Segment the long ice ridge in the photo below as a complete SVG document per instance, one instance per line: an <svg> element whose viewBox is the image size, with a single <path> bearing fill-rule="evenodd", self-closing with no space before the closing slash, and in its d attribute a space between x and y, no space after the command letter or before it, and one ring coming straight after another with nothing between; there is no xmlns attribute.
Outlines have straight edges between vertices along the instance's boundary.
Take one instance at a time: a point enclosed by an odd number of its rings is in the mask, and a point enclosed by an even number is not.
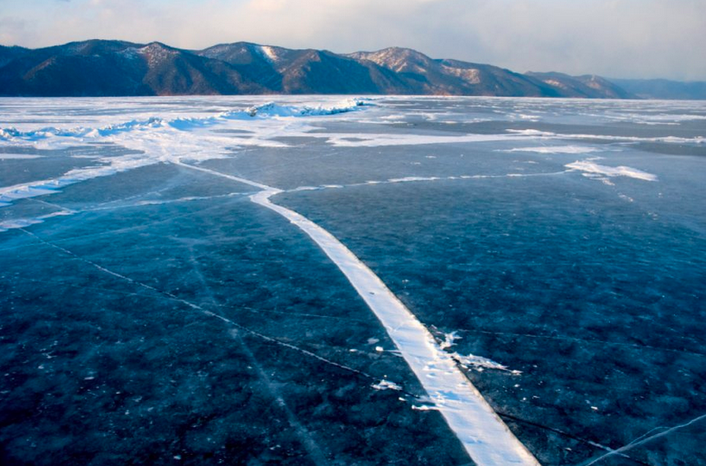
<svg viewBox="0 0 706 466"><path fill-rule="evenodd" d="M245 179L204 168L177 162L182 166L230 179L263 189L264 190L251 196L252 201L283 216L307 234L340 269L384 326L393 341L450 427L457 436L477 466L520 465L539 465L538 461L514 435L460 370L450 355L441 349L428 331L404 305L368 267L344 245L326 230L296 212L271 202L270 197L282 191Z"/></svg>

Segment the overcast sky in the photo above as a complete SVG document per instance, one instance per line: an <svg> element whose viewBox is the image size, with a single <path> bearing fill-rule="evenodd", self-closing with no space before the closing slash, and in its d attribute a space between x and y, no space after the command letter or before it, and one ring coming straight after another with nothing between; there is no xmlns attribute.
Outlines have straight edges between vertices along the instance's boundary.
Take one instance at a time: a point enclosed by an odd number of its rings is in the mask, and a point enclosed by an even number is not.
<svg viewBox="0 0 706 466"><path fill-rule="evenodd" d="M390 46L411 47L436 58L451 58L506 67L516 71L558 71L574 74L597 74L610 77L666 78L686 80L706 80L706 0L0 0L0 44L39 47L92 38L119 39L140 42L160 41L177 47L197 49L220 43L246 41L295 48L318 48L341 52L378 49Z"/></svg>

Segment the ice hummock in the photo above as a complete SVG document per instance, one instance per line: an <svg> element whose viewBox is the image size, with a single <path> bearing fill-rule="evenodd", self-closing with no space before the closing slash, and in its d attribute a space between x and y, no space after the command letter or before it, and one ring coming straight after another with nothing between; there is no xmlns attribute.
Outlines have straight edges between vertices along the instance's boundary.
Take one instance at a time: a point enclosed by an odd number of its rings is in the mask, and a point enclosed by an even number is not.
<svg viewBox="0 0 706 466"><path fill-rule="evenodd" d="M283 105L273 102L251 107L245 111L251 117L287 117L318 116L333 115L351 112L357 110L361 107L372 104L368 100L360 99L349 99L338 104L330 106L299 106Z"/></svg>

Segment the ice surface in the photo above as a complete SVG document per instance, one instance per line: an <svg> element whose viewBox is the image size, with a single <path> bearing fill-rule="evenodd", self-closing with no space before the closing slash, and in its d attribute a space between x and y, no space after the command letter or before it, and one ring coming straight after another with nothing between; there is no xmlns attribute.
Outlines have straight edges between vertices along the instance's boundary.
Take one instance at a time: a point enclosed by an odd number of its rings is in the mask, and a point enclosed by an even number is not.
<svg viewBox="0 0 706 466"><path fill-rule="evenodd" d="M198 161L227 156L227 148L236 146L283 147L288 145L270 138L287 135L280 130L273 134L266 121L260 131L262 137L225 136L220 133L202 132L215 125L231 122L230 126L247 127L252 118L263 119L278 117L292 117L332 115L353 111L367 104L364 100L351 99L333 105L307 106L264 104L243 110L222 112L216 116L195 118L179 116L169 120L159 117L152 117L142 120L136 119L95 128L87 127L64 128L52 127L22 131L12 128L0 129L0 141L12 147L40 147L46 149L56 149L96 142L118 144L136 151L127 155L96 158L97 165L74 169L55 179L41 180L19 185L0 188L0 203L7 204L14 200L51 194L68 185L94 178L107 176L157 163L182 160ZM288 123L290 135L301 135L310 129L305 125L295 125Z"/></svg>
<svg viewBox="0 0 706 466"><path fill-rule="evenodd" d="M621 141L638 142L654 142L674 144L702 144L706 143L706 137L702 136L688 137L667 136L665 137L647 137L625 136L617 136L606 134L570 134L558 133L547 131L542 131L531 129L526 130L508 130L511 134L515 134L527 136L534 136L538 138L549 139L568 139Z"/></svg>
<svg viewBox="0 0 706 466"><path fill-rule="evenodd" d="M531 453L518 441L474 387L459 371L452 358L440 349L429 333L379 279L376 275L331 234L299 214L271 202L269 198L282 191L240 178L212 172L215 176L222 176L266 189L250 197L254 202L282 215L310 236L346 276L353 286L380 320L435 404L477 465L514 464L538 464Z"/></svg>
<svg viewBox="0 0 706 466"><path fill-rule="evenodd" d="M478 464L497 464L497 455L525 451L513 434L546 464L575 464L596 460L612 446L616 450L658 426L687 426L620 452L640 461L697 463L704 458L697 444L675 435L698 427L703 376L701 368L704 240L703 182L704 108L698 103L550 101L527 99L385 97L377 100L303 97L121 99L1 99L0 169L22 170L23 177L5 176L0 192L3 306L18 321L2 320L3 328L22 329L21 316L34 316L48 306L65 306L58 289L88 293L92 286L120 297L98 307L110 323L114 309L133 309L150 316L146 297L167 307L187 307L265 345L258 356L269 365L289 351L306 360L311 380L279 390L288 373L266 386L299 439L282 450L307 451L323 463L372 440L359 438L338 446L308 422L333 415L312 399L346 398L346 390L400 404L389 417L418 415L453 439L454 431ZM275 286L276 278L297 276L282 263L317 273L307 254L285 252L274 262L267 254L284 244L280 238L251 247L252 239L276 234L304 244L318 244L348 279L337 290L353 289L379 316L389 334L366 327L357 341L306 340L308 320L327 323L316 327L340 336L359 323L349 315L323 316L319 309L344 301ZM18 282L35 278L31 270L49 259L49 250L64 257L65 270L40 283ZM361 378L325 393L314 387L327 369ZM214 315L252 289L259 292L223 320ZM430 398L413 395L412 372L388 370L407 361ZM98 383L115 372L103 369L76 375L82 383ZM27 380L45 380L50 359L33 364ZM363 415L376 423L382 414L350 406L346 423ZM246 216L223 215L226 209L247 204L251 210ZM237 261L238 266L211 280L208 271ZM535 155L597 155L576 162ZM292 224L256 223L277 213ZM235 398L243 383L223 374ZM266 326L262 316L277 316L288 324ZM154 243L155 255L145 261L141 247ZM250 264L264 266L248 274L239 271ZM130 416L141 420L139 406L131 405ZM277 304L291 293L297 295L288 306ZM44 420L36 406L27 419ZM165 362L148 347L149 361ZM189 462L187 447L177 455ZM23 403L11 388L12 403ZM209 445L205 436L191 445ZM26 334L25 348L37 336ZM242 250L231 247L246 237ZM81 266L92 271L79 279ZM331 281L321 280L317 294Z"/></svg>
<svg viewBox="0 0 706 466"><path fill-rule="evenodd" d="M1 153L0 154L0 160L8 160L13 159L17 160L26 159L24 160L30 159L34 159L42 157L38 155L23 154Z"/></svg>

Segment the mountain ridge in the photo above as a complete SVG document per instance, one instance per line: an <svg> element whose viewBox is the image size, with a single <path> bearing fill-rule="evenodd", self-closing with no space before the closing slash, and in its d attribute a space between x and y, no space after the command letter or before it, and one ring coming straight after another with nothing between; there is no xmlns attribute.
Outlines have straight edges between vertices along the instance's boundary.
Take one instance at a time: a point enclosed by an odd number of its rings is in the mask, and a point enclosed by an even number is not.
<svg viewBox="0 0 706 466"><path fill-rule="evenodd" d="M639 98L673 100L679 99L694 100L706 100L706 81L678 81L663 79L619 79L609 78L610 81L615 83L632 94Z"/></svg>
<svg viewBox="0 0 706 466"><path fill-rule="evenodd" d="M179 49L160 42L142 44L125 41L93 39L36 49L0 46L0 96L95 96L333 94L459 95L606 98L635 98L633 94L605 78L590 76L575 77L559 73L520 73L487 64L478 64L451 59L434 59L413 49L391 47L377 51L339 54L327 50L295 49L244 42L216 45L200 50Z"/></svg>

